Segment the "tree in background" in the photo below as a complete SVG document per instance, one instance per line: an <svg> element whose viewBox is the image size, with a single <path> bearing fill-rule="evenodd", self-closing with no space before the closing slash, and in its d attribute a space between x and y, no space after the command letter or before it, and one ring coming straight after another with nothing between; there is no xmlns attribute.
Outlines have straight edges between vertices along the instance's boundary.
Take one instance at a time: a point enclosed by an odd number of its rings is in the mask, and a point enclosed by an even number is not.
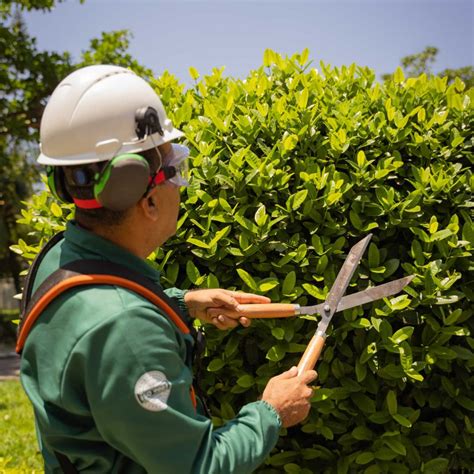
<svg viewBox="0 0 474 474"><path fill-rule="evenodd" d="M421 74L431 75L432 71L431 67L435 62L439 51L438 48L432 46L428 46L420 53L406 56L401 59L401 65L407 77L417 77ZM446 69L437 74L439 77L448 77L448 83L452 83L458 76L465 84L467 89L474 86L474 68L471 66L466 66L455 69ZM392 74L384 74L381 78L385 80L392 78Z"/></svg>
<svg viewBox="0 0 474 474"><path fill-rule="evenodd" d="M79 61L75 61L68 52L39 51L36 44L36 39L28 34L22 15L23 11L39 10L50 11L58 2L54 0L6 0L0 6L0 107L0 260L1 276L12 276L19 292L21 266L15 255L8 248L26 233L16 222L22 201L26 200L34 191L40 180L35 160L38 153L39 127L42 114L48 98L60 80L73 70L86 65L102 63L111 63L128 67L142 76L151 77L152 71L142 66L127 53L131 35L126 29L102 34L100 38L92 39L88 49L82 53Z"/></svg>

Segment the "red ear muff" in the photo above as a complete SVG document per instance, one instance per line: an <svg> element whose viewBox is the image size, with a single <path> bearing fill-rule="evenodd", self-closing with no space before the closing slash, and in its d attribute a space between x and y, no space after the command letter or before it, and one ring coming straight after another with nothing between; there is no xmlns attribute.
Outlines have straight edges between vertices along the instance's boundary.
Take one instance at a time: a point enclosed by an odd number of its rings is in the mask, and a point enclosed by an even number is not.
<svg viewBox="0 0 474 474"><path fill-rule="evenodd" d="M140 155L132 154L123 154L112 159L95 179L94 190L94 194L97 200L103 207L116 211L123 211L133 206L142 198L148 187L150 176L150 169L147 160Z"/></svg>
<svg viewBox="0 0 474 474"><path fill-rule="evenodd" d="M72 197L66 189L65 184L65 180L64 171L62 167L58 166L48 166L46 172L47 170L47 178L48 186L51 192L55 198L65 203L72 203L73 201Z"/></svg>

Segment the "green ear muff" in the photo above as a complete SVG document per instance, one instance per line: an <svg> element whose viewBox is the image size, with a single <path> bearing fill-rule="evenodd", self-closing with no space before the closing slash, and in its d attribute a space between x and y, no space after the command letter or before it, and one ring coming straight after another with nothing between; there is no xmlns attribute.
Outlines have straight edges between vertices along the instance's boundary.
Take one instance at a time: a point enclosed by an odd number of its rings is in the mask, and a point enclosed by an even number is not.
<svg viewBox="0 0 474 474"><path fill-rule="evenodd" d="M150 169L147 160L141 156L136 154L123 154L112 159L105 167L100 174L95 176L94 193L96 199L103 207L117 211L122 211L131 207L136 204L146 191L150 178Z"/></svg>
<svg viewBox="0 0 474 474"><path fill-rule="evenodd" d="M56 199L65 203L72 203L73 199L65 187L65 179L64 172L62 167L56 166L49 166L46 168L47 176L47 180L48 186L51 192Z"/></svg>

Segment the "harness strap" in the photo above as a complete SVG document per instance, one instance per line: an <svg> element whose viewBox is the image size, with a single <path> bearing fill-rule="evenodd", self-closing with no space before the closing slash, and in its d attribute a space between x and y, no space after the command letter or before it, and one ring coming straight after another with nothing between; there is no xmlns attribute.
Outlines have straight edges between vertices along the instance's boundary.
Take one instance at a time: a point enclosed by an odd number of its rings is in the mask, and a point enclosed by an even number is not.
<svg viewBox="0 0 474 474"><path fill-rule="evenodd" d="M42 283L33 296L27 307L17 339L16 352L20 354L24 346L27 337L34 324L42 312L53 300L66 291L77 286L94 285L114 285L129 289L142 296L164 311L183 334L190 334L190 329L178 314L179 310L174 302L156 285L148 279L128 268L112 262L93 260L79 260L68 264L55 271Z"/></svg>
<svg viewBox="0 0 474 474"><path fill-rule="evenodd" d="M33 261L29 271L25 279L23 293L20 305L21 314L24 314L26 308L31 298L31 293L33 285L37 272L39 265L46 254L54 246L64 237L64 232L59 232L52 237L45 245L37 255Z"/></svg>

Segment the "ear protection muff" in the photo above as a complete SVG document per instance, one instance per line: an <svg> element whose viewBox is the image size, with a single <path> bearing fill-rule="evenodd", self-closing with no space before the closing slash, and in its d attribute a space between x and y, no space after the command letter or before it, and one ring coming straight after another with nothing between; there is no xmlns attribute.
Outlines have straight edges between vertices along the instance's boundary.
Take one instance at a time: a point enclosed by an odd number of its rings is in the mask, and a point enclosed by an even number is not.
<svg viewBox="0 0 474 474"><path fill-rule="evenodd" d="M48 166L46 170L47 174L47 180L48 186L51 192L55 198L63 202L68 203L72 203L74 202L72 197L66 189L65 184L65 180L64 171L62 167L54 166Z"/></svg>
<svg viewBox="0 0 474 474"><path fill-rule="evenodd" d="M53 166L47 168L47 177L48 185L54 197L59 200L66 203L74 203L79 207L86 209L91 209L103 207L116 211L121 211L132 207L145 193L150 183L150 168L146 159L136 154L123 154L112 159L101 171L94 174L86 168L78 168L68 173L68 180L75 186L91 186L91 193L95 199L83 199L73 198L66 188L66 177L63 167Z"/></svg>
<svg viewBox="0 0 474 474"><path fill-rule="evenodd" d="M95 175L93 189L94 195L97 200L103 207L116 211L121 211L129 208L139 201L146 191L150 180L150 168L146 159L139 155L135 154L123 154L112 159L104 168L101 172Z"/></svg>

